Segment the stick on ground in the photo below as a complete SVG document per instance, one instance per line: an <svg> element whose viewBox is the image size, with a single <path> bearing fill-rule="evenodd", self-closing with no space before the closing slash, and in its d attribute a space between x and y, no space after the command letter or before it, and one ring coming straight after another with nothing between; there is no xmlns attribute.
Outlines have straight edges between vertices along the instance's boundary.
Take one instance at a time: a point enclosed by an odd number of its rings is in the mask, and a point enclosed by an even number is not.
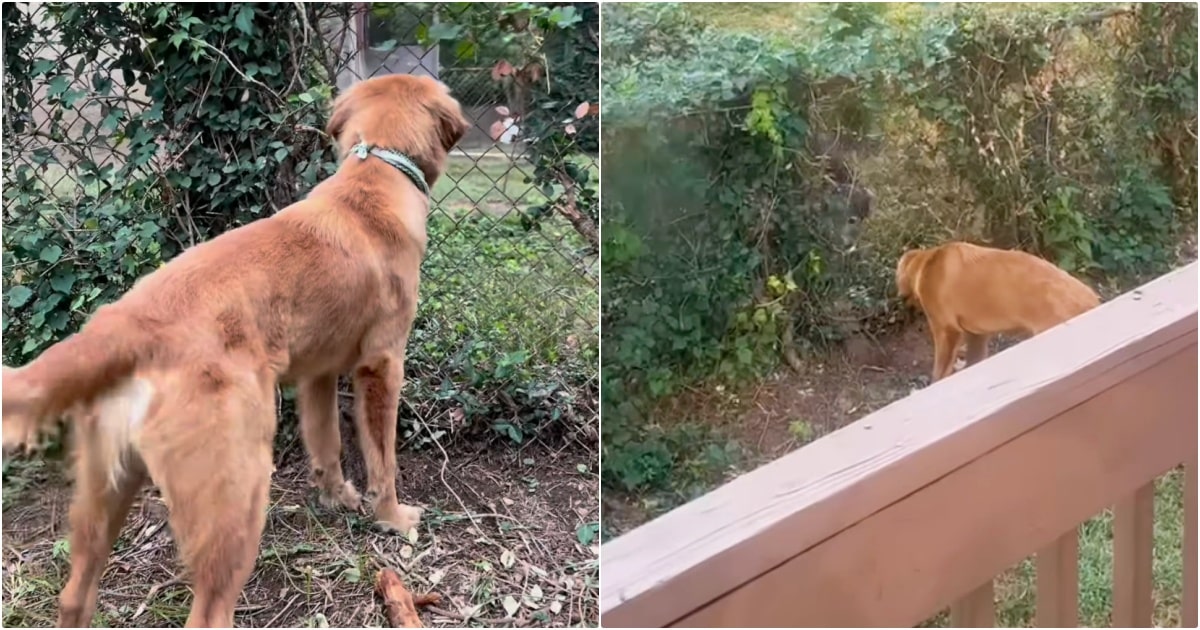
<svg viewBox="0 0 1200 630"><path fill-rule="evenodd" d="M376 591L384 601L385 614L391 627L418 628L423 627L418 613L416 609L417 605L427 605L440 602L440 596L432 593L420 595L415 598L405 587L397 572L389 568L379 570L376 581Z"/></svg>

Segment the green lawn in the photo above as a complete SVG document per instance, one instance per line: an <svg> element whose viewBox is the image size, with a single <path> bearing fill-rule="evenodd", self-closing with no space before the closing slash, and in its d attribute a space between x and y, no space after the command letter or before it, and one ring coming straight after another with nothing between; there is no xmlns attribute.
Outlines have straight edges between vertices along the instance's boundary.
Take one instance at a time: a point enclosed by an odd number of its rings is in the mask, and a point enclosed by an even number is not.
<svg viewBox="0 0 1200 630"><path fill-rule="evenodd" d="M1156 627L1177 627L1181 624L1183 512L1183 495L1184 475L1182 469L1176 469L1160 478L1156 484L1154 560L1154 611L1153 622ZM1110 509L1081 524L1079 545L1079 627L1107 627L1111 626L1113 569L1112 516ZM1033 627L1036 609L1036 575L1032 557L998 576L995 583L997 605L996 616L997 627ZM949 615L943 611L919 627L949 627Z"/></svg>
<svg viewBox="0 0 1200 630"><path fill-rule="evenodd" d="M455 156L448 161L446 172L435 184L431 196L444 211L455 213L477 209L493 216L501 216L514 206L524 208L544 203L547 197L530 182L524 180L533 176L533 164L523 160L510 161L500 157L484 157L474 158ZM596 158L580 156L574 160L578 164L586 166L593 177L599 179L599 169Z"/></svg>

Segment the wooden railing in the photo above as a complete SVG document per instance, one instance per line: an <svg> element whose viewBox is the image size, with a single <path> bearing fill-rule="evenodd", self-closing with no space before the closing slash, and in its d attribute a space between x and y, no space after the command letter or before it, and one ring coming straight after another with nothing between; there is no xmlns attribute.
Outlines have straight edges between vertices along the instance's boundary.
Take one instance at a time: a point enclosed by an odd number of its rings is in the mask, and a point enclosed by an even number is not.
<svg viewBox="0 0 1200 630"><path fill-rule="evenodd" d="M1077 529L1081 521L1114 506L1113 626L1149 626L1152 612L1153 480L1181 464L1186 464L1182 625L1197 625L1197 265L1193 263L916 393L723 486L602 546L601 614L604 627L745 627L912 626L951 605L953 626L994 625L993 576L1036 553L1037 625L1062 627L1078 623Z"/></svg>

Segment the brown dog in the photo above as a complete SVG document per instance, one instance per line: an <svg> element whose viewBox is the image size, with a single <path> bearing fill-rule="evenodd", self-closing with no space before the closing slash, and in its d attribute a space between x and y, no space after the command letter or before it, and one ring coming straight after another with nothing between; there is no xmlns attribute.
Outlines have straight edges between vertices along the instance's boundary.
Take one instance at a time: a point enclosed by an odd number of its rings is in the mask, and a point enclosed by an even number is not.
<svg viewBox="0 0 1200 630"><path fill-rule="evenodd" d="M322 502L358 509L360 497L341 471L336 385L339 373L354 375L356 429L368 472L366 499L382 527L403 532L418 524L421 511L397 502L395 436L406 346L416 307L420 263L426 246L427 197L422 187L440 177L448 152L469 126L445 85L426 77L392 75L356 83L336 101L328 127L344 158L336 174L313 189L309 196L277 213L192 248L139 282L121 299L98 310L79 333L53 346L24 368L3 370L3 437L6 447L27 444L65 412L73 421L78 485L71 510L71 573L60 599L59 626L86 626L92 620L102 568L136 494L147 479L159 487L170 512L169 521L195 586L188 626L232 626L236 600L252 570L266 516L276 422L274 398L277 382L297 383L301 429ZM410 158L407 174L390 151ZM359 141L384 152L357 150Z"/></svg>
<svg viewBox="0 0 1200 630"><path fill-rule="evenodd" d="M1099 297L1092 289L1053 264L1025 252L995 249L961 242L950 242L934 248L909 250L901 257L896 267L896 281L899 295L926 314L935 350L932 380L936 381L951 374L961 342L966 341L966 365L973 365L987 356L987 344L991 335L999 333L1022 333L1031 336L1064 322L1098 305Z"/></svg>

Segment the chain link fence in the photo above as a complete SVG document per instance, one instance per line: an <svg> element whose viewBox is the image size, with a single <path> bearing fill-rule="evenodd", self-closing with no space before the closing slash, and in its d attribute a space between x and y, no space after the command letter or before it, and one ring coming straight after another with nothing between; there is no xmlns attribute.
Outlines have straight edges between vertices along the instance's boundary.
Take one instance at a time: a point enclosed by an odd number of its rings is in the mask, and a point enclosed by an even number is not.
<svg viewBox="0 0 1200 630"><path fill-rule="evenodd" d="M534 169L546 138L505 134L516 111L543 111L576 124L576 138L595 137L599 120L574 115L579 103L544 96L556 94L547 72L532 100L514 102L511 86L494 75L507 50L487 47L463 25L465 9L503 29L504 4L465 6L465 3L230 5L230 16L196 5L104 5L98 8L60 3L4 5L4 346L6 363L26 363L46 346L76 329L96 307L119 297L136 278L198 241L287 206L335 169L331 143L322 132L328 101L358 80L391 73L429 74L448 84L474 126L450 155L445 175L434 185L420 304L409 348L407 393L400 414L408 420L407 439L419 445L429 434L490 431L518 443L554 433L594 445L598 425L598 251L571 213L596 217L588 197L570 186L544 183ZM599 187L596 152L559 144L553 151L568 168L585 172L581 186ZM200 66L192 75L170 58L149 60L147 50L192 51ZM598 63L572 93L598 95ZM224 118L241 116L242 136L221 136ZM565 61L533 51L551 71ZM244 163L237 152L242 142L258 156ZM220 37L200 28L209 24L229 24ZM173 73L173 84L159 83L155 73ZM279 41L239 38L238 30ZM198 155L225 165L200 167ZM277 46L279 61L258 48Z"/></svg>

